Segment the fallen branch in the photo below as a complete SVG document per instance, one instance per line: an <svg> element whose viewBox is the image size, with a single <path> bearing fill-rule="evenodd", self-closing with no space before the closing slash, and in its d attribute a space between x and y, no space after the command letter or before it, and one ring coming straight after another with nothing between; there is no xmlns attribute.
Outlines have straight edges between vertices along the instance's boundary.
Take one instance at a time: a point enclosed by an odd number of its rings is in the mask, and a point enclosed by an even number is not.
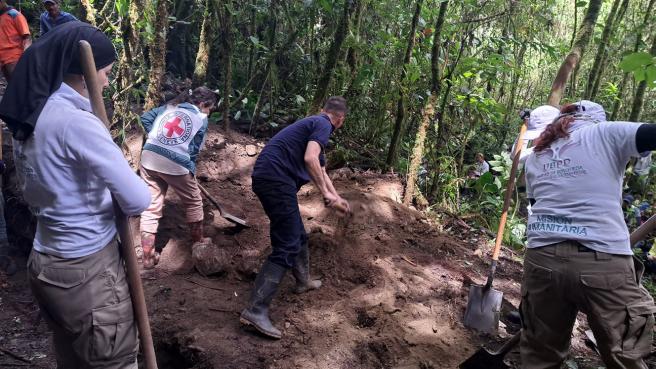
<svg viewBox="0 0 656 369"><path fill-rule="evenodd" d="M416 267L417 265L417 264L405 256L401 256L402 259L411 265Z"/></svg>
<svg viewBox="0 0 656 369"><path fill-rule="evenodd" d="M184 278L185 280L189 282L205 288L213 290L222 291L226 291L226 289L221 288L217 287L209 286L199 282L191 279L192 278Z"/></svg>
<svg viewBox="0 0 656 369"><path fill-rule="evenodd" d="M0 347L0 352L17 360L21 361L25 363L31 364L32 363L31 360L23 358L23 357L19 355L14 353L11 351Z"/></svg>

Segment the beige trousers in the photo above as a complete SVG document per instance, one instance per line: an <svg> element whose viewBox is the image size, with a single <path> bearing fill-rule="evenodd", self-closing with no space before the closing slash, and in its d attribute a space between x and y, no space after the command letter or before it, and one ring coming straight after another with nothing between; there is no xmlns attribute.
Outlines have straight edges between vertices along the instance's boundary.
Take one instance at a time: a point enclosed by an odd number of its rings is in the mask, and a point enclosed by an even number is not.
<svg viewBox="0 0 656 369"><path fill-rule="evenodd" d="M181 200L186 213L186 223L195 223L203 220L203 204L200 190L195 179L191 174L181 175L170 175L147 169L141 166L140 171L141 176L148 186L151 193L151 203L147 210L141 214L141 232L156 234L160 219L162 218L162 214L165 197L169 186L172 187Z"/></svg>
<svg viewBox="0 0 656 369"><path fill-rule="evenodd" d="M568 354L573 326L578 312L586 314L603 360L608 369L648 369L642 358L651 352L655 308L652 296L638 283L644 270L641 263L630 256L614 255L592 251L575 242L567 242L527 250L524 265L524 275L521 288L522 298L520 309L523 323L521 339L521 351L522 369L559 369Z"/></svg>
<svg viewBox="0 0 656 369"><path fill-rule="evenodd" d="M93 254L81 258L67 259L32 251L28 261L28 277L31 289L39 304L41 312L53 333L53 339L58 369L137 369L136 361L138 348L136 323L133 318L133 311L123 261L119 255L118 244L115 240L101 250Z"/></svg>

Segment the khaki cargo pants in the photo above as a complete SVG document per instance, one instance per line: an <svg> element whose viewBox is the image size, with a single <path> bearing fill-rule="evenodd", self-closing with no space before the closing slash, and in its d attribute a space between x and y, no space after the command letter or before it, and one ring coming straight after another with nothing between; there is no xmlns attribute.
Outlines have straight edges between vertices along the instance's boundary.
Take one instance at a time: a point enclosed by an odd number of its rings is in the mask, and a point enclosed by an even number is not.
<svg viewBox="0 0 656 369"><path fill-rule="evenodd" d="M191 174L181 175L171 175L147 169L140 165L140 170L141 178L145 181L149 188L151 195L151 204L141 215L141 221L140 226L141 232L145 232L153 234L157 233L159 222L163 215L163 208L166 195L168 188L172 187L180 199L183 207L186 213L186 223L194 223L202 221L204 216L201 192L195 179Z"/></svg>
<svg viewBox="0 0 656 369"><path fill-rule="evenodd" d="M526 253L522 286L522 299L520 308L523 324L521 339L521 353L522 369L559 369L568 354L573 326L578 312L585 313L595 337L603 360L608 369L648 369L642 358L651 352L655 308L653 298L638 282L645 268L638 262L635 267L632 256L614 255L592 251L575 242L568 241L544 247L528 249Z"/></svg>
<svg viewBox="0 0 656 369"><path fill-rule="evenodd" d="M119 255L117 242L113 241L100 251L81 258L67 259L32 251L28 261L28 276L31 288L39 304L41 312L52 331L58 369L137 369L136 357L138 348L137 331L123 263Z"/></svg>

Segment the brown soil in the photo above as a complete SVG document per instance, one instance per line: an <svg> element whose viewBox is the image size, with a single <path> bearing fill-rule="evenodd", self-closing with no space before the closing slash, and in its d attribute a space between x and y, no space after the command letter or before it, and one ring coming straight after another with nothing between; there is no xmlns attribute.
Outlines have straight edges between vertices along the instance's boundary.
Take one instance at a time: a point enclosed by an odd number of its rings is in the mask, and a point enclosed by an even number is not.
<svg viewBox="0 0 656 369"><path fill-rule="evenodd" d="M250 174L255 158L252 144L259 151L263 144L244 136L236 135L227 141L213 126L208 136L198 172L199 180L230 212L247 220L251 228L237 230L206 202L205 234L230 257L227 272L218 277L204 278L194 271L186 225L175 194L169 193L158 240L162 253L161 262L153 272L144 275L144 285L161 368L305 368L309 369L358 368L454 368L483 344L497 345L519 328L503 319L498 337L481 336L463 327L462 322L470 283L484 283L487 265L481 254L487 255L489 248L486 233L449 216L430 218L397 202L402 188L397 176L344 169L333 172L335 184L354 209L354 216L346 220L324 208L320 197L311 185L299 192L300 207L310 239L312 273L323 280L323 288L300 295L292 293L293 279L290 275L283 282L270 311L273 322L284 332L281 341L269 340L239 326L238 314L245 306L256 271L269 252L268 221L250 187ZM1 289L0 347L31 359L34 368L54 368L45 323L36 323L36 308L27 288L23 270ZM518 305L521 259L515 252L504 248L494 287L504 292L504 314ZM584 364L594 355L580 340L581 332L576 328L573 350L580 368L595 367L596 363ZM140 140L131 140L129 157L136 162ZM10 357L0 355L0 363L23 363Z"/></svg>

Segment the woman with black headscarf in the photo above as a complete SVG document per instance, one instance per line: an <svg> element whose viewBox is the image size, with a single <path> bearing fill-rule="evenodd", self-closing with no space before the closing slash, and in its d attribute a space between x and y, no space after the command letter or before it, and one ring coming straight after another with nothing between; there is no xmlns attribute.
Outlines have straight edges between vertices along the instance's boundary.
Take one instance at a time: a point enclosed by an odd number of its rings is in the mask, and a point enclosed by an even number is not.
<svg viewBox="0 0 656 369"><path fill-rule="evenodd" d="M100 83L107 88L109 73L115 60L115 50L110 40L100 30L81 22L70 22L55 29L37 41L20 59L13 78L0 105L0 116L8 125L13 134L15 162L24 197L37 219L37 230L28 264L30 286L53 333L58 368L136 368L137 334L124 266L118 250L111 195L115 197L123 211L130 216L140 214L150 204L150 194L145 184L131 169L103 123L92 114L78 51L79 40L86 40L91 44Z"/></svg>

